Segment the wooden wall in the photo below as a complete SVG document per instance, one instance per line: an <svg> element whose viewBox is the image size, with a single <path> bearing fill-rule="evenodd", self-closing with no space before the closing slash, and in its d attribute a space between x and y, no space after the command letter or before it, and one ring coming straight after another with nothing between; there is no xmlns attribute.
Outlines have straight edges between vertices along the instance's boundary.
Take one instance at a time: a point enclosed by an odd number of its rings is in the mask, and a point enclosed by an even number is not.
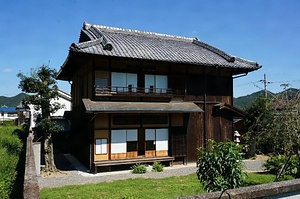
<svg viewBox="0 0 300 199"><path fill-rule="evenodd" d="M214 105L221 103L227 103L232 105L233 100L233 81L230 69L168 63L146 61L142 60L114 59L110 59L102 57L90 57L86 58L85 64L74 71L72 89L72 93L73 107L79 106L83 109L82 98L89 98L92 100L111 100L113 98L103 97L96 97L94 89L95 81L95 70L119 72L132 72L142 76L145 74L155 74L168 75L168 87L173 89L174 93L173 98L129 98L125 96L116 98L112 100L121 101L170 101L175 99L181 101L192 101L205 111L202 113L196 113L186 114L185 118L187 118L183 124L183 130L186 134L187 158L189 162L194 162L197 157L197 148L201 146L205 146L205 142L209 139L213 139L217 141L224 141L228 138L231 139L233 134L232 125L232 118L225 114L217 114ZM88 129L76 129L86 136ZM143 79L138 77L138 84L143 85ZM95 126L91 127L93 131L99 128L95 122ZM81 128L90 128L86 126L81 125ZM172 139L172 135L170 135L170 144ZM172 153L176 153L175 150L172 149ZM179 139L179 135L174 139ZM79 123L84 121L77 120Z"/></svg>

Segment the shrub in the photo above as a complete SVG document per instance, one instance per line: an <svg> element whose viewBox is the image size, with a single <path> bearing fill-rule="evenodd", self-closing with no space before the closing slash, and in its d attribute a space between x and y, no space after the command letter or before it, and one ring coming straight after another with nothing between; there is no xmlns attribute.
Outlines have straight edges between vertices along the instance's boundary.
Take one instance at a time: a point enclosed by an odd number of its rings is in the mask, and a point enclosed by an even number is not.
<svg viewBox="0 0 300 199"><path fill-rule="evenodd" d="M16 127L15 127L4 126L0 127L0 198L9 198L11 195L12 189L16 179L17 175L16 169L22 149L22 143L17 134L15 133L17 129Z"/></svg>
<svg viewBox="0 0 300 199"><path fill-rule="evenodd" d="M22 143L20 139L18 139L18 136L14 134L14 132L16 129L16 127L7 127L9 126L1 128L0 133L0 147L3 148L7 149L8 153L12 155L19 155L22 149Z"/></svg>
<svg viewBox="0 0 300 199"><path fill-rule="evenodd" d="M272 174L278 174L288 158L288 156L284 155L276 155L269 157L263 166L267 169L265 170L269 171ZM282 176L286 175L290 175L294 177L296 177L296 176L298 172L298 159L296 155L292 155L289 161L286 166L285 170L282 174Z"/></svg>
<svg viewBox="0 0 300 199"><path fill-rule="evenodd" d="M246 174L243 170L245 166L240 153L240 148L233 142L220 142L218 143L210 139L206 148L202 147L198 148L199 154L197 162L197 175L199 180L204 186L207 191L218 191L240 187L243 183L246 177Z"/></svg>
<svg viewBox="0 0 300 199"><path fill-rule="evenodd" d="M13 184L16 177L16 173L15 168L17 164L18 160L18 157L13 155L9 155L9 154L5 148L0 148L0 198L9 198L10 192L11 194Z"/></svg>
<svg viewBox="0 0 300 199"><path fill-rule="evenodd" d="M143 164L139 164L139 163L135 165L132 167L132 173L140 174L148 172L147 171L147 169L145 165Z"/></svg>
<svg viewBox="0 0 300 199"><path fill-rule="evenodd" d="M164 166L159 162L154 162L152 166L152 172L162 172L164 168Z"/></svg>

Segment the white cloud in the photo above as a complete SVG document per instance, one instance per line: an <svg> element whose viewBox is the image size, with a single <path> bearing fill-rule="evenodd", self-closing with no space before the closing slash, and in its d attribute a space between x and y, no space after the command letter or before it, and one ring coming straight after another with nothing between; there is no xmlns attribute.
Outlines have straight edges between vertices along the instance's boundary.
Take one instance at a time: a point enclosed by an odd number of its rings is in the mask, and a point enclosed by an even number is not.
<svg viewBox="0 0 300 199"><path fill-rule="evenodd" d="M192 33L193 34L197 34L197 31L193 30Z"/></svg>
<svg viewBox="0 0 300 199"><path fill-rule="evenodd" d="M11 68L6 68L2 70L2 72L7 73L9 73L13 71Z"/></svg>

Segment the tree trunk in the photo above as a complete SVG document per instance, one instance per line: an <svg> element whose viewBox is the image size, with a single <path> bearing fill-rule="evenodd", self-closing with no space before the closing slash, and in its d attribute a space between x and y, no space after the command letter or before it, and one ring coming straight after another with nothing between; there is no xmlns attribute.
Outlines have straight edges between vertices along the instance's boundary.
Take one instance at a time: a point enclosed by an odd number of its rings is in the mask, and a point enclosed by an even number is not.
<svg viewBox="0 0 300 199"><path fill-rule="evenodd" d="M57 169L55 164L54 161L53 145L52 138L52 133L48 133L45 135L44 144L45 162L45 167L44 171L47 172L57 172Z"/></svg>

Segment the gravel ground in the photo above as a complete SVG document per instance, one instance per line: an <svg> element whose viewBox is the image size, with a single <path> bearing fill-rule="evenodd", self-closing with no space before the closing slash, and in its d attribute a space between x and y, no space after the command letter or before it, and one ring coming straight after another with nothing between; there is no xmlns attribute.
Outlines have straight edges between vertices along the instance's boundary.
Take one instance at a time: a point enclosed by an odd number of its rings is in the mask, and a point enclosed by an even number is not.
<svg viewBox="0 0 300 199"><path fill-rule="evenodd" d="M160 173L148 172L144 174L132 174L130 170L114 171L109 172L105 172L94 174L87 172L86 168L79 163L72 155L68 154L56 154L56 162L57 168L63 172L50 176L39 176L38 181L40 189L45 188L49 188L60 187L68 185L75 185L95 183L104 182L111 182L117 180L127 179L132 178L162 178L174 176L179 176L188 175L196 172L196 164L179 165L175 165L171 167L165 167L163 172ZM263 160L245 160L246 170L250 172L259 171L263 171ZM149 165L148 170L151 171L151 167Z"/></svg>

